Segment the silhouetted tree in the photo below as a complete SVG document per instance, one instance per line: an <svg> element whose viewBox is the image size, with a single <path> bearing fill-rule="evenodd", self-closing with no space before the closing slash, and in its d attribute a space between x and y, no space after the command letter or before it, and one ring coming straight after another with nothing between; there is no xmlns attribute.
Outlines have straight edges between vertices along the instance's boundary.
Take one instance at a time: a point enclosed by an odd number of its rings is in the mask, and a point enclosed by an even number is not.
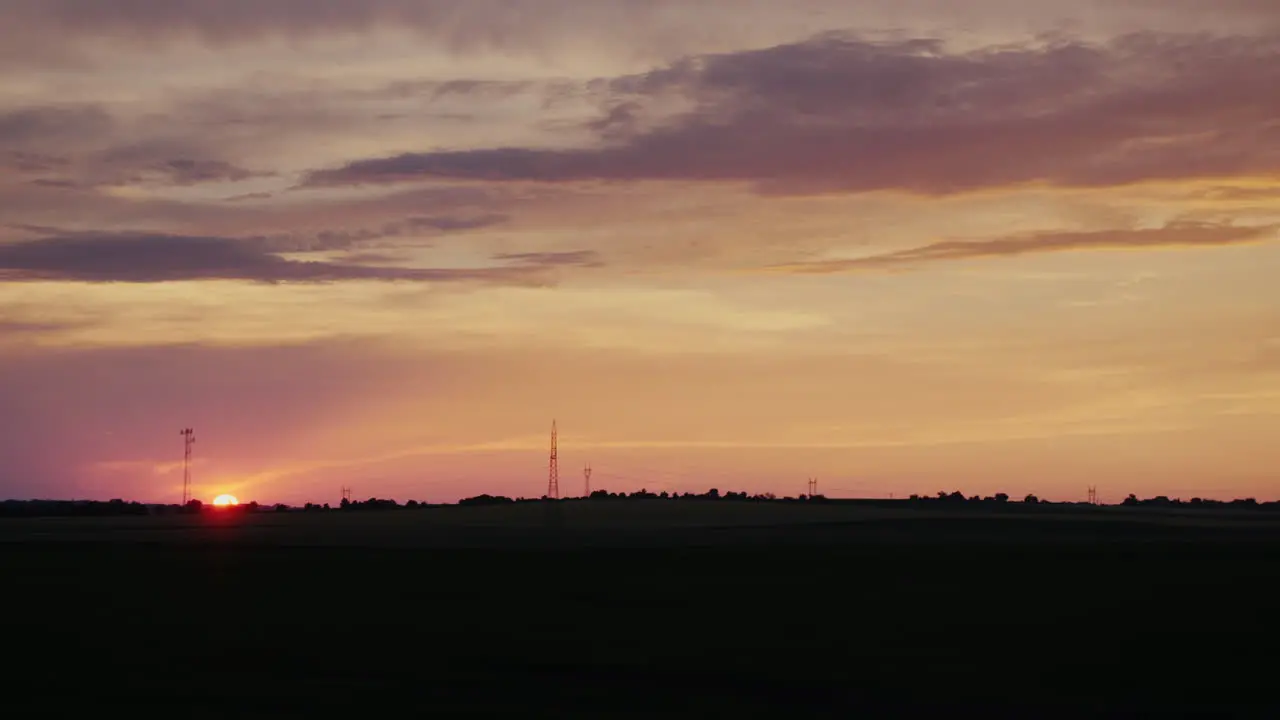
<svg viewBox="0 0 1280 720"><path fill-rule="evenodd" d="M483 506L509 504L515 502L512 498L501 496L492 496L487 494L483 494L478 496L463 499L458 502L458 505L465 506Z"/></svg>

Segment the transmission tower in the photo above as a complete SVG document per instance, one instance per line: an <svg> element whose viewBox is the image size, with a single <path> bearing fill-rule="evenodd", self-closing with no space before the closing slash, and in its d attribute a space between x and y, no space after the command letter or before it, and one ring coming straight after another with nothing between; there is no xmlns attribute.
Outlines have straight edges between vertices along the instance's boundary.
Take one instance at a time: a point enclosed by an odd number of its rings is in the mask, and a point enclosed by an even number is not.
<svg viewBox="0 0 1280 720"><path fill-rule="evenodd" d="M352 489L348 486L343 486L341 489L341 496L342 500L351 501L352 497Z"/></svg>
<svg viewBox="0 0 1280 720"><path fill-rule="evenodd" d="M591 493L591 479L592 469L589 464L584 467L584 497L590 497Z"/></svg>
<svg viewBox="0 0 1280 720"><path fill-rule="evenodd" d="M180 433L184 439L183 491L182 499L182 503L185 507L191 500L191 494L190 485L191 481L190 466L192 455L192 448L194 441L194 433L193 429L188 427L181 430Z"/></svg>
<svg viewBox="0 0 1280 720"><path fill-rule="evenodd" d="M1098 499L1098 495L1096 486L1088 486L1088 504L1095 505L1099 505Z"/></svg>
<svg viewBox="0 0 1280 720"><path fill-rule="evenodd" d="M817 482L818 482L816 478L809 478L807 486L807 493L809 497L813 497L817 495Z"/></svg>
<svg viewBox="0 0 1280 720"><path fill-rule="evenodd" d="M551 443L549 463L549 475L548 482L547 497L551 499L559 499L558 478L557 435L556 421L553 419L551 438Z"/></svg>

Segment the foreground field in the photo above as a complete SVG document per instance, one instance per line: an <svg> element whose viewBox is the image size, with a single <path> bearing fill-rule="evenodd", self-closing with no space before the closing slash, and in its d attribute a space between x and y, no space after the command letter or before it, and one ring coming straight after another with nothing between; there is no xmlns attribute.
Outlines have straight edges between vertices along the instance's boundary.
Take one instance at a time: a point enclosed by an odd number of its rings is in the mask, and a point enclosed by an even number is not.
<svg viewBox="0 0 1280 720"><path fill-rule="evenodd" d="M823 545L876 542L923 543L963 541L1041 543L1091 543L1108 540L1280 540L1280 513L1250 511L1099 508L1076 506L1025 506L1019 503L996 507L914 506L906 502L822 503L680 502L656 501L532 503L475 507L451 506L417 510L350 512L227 513L211 509L196 515L0 519L0 542L131 542L253 544L289 547L520 548L643 547Z"/></svg>
<svg viewBox="0 0 1280 720"><path fill-rule="evenodd" d="M352 713L485 710L526 715L743 717L820 709L895 714L951 715L961 711L1017 717L1101 716L1211 708L1276 717L1269 653L1279 629L1270 593L1280 574L1276 523L1260 518L1129 513L924 513L852 506L736 509L606 508L529 506L394 513L7 521L0 524L0 568L10 589L8 651L23 660L6 701L19 714L77 706L167 708L189 718L318 710Z"/></svg>

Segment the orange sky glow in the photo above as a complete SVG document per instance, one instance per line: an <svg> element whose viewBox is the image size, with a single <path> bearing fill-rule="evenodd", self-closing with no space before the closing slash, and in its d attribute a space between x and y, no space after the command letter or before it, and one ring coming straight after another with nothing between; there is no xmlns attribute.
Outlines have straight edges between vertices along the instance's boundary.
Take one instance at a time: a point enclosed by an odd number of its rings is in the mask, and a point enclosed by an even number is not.
<svg viewBox="0 0 1280 720"><path fill-rule="evenodd" d="M1140 496L1280 499L1280 50L1280 5L1254 0L1183 1L917 0L368 0L314 5L304 1L0 0L0 62L0 497L178 500L182 489L182 426L195 428L194 497L334 504L345 485L357 495L444 502L482 493L535 497L545 493L550 424L559 421L561 494L578 495L589 462L595 489L801 493L812 475L827 495L881 497L945 491L1081 500L1094 484L1105 502Z"/></svg>

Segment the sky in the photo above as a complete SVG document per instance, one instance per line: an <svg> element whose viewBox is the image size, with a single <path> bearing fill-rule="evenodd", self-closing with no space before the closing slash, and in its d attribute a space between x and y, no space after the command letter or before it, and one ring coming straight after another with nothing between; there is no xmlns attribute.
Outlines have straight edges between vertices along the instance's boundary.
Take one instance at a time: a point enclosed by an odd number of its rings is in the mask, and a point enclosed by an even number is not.
<svg viewBox="0 0 1280 720"><path fill-rule="evenodd" d="M180 500L184 426L195 429L193 495L206 501L223 492L262 502L337 502L345 485L357 496L446 502L482 493L535 497L546 493L551 420L558 422L561 495L581 495L587 463L595 490L804 492L811 476L828 496L883 497L942 491L1083 500L1091 484L1108 503L1129 495L1280 499L1280 93L1280 6L1272 0L786 0L0 0L0 407L0 497Z"/></svg>

